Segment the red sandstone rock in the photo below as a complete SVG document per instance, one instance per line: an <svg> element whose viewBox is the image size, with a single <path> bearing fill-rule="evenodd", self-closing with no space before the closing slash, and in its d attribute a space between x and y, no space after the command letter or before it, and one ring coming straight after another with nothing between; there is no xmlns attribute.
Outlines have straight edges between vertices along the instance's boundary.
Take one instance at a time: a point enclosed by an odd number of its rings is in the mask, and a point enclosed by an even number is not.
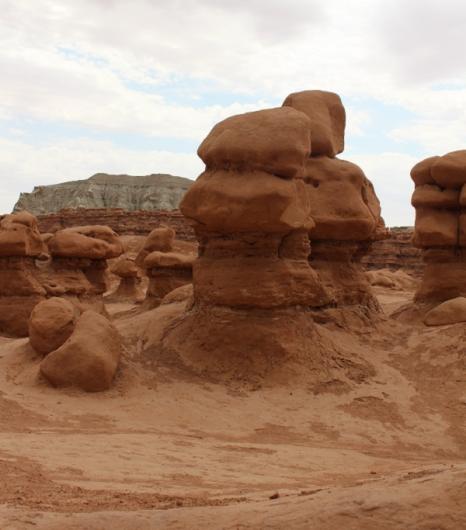
<svg viewBox="0 0 466 530"><path fill-rule="evenodd" d="M172 251L176 233L172 228L162 226L152 230L149 234L136 258L136 263L139 267L144 268L144 261L149 254L155 251L164 252L168 252Z"/></svg>
<svg viewBox="0 0 466 530"><path fill-rule="evenodd" d="M35 258L43 258L46 254L46 248L40 236L35 217L27 212L21 212L3 217L0 222L0 333L16 336L27 336L29 316L34 306L43 299L46 293L39 280L39 272L35 264Z"/></svg>
<svg viewBox="0 0 466 530"><path fill-rule="evenodd" d="M432 167L434 164L440 157L434 156L425 159L418 163L412 168L411 173L411 177L417 187L418 186L429 184L435 184L435 181L432 175Z"/></svg>
<svg viewBox="0 0 466 530"><path fill-rule="evenodd" d="M47 354L54 350L58 349L71 335L75 327L79 314L77 307L67 300L62 298L53 297L37 304L31 314L29 321L29 339L32 347L38 352L42 354Z"/></svg>
<svg viewBox="0 0 466 530"><path fill-rule="evenodd" d="M133 259L123 258L114 263L111 268L111 272L120 278L119 284L116 290L107 297L106 300L111 301L121 301L119 300L135 301L139 300L143 295L140 285L141 281L140 276L140 270Z"/></svg>
<svg viewBox="0 0 466 530"><path fill-rule="evenodd" d="M458 190L450 189L443 189L436 185L428 185L421 185L417 186L412 196L411 204L416 208L458 208L460 194Z"/></svg>
<svg viewBox="0 0 466 530"><path fill-rule="evenodd" d="M123 246L116 233L108 227L104 226L85 226L79 227L69 228L58 231L48 242L48 246L52 256L97 259L107 259L119 257L123 252Z"/></svg>
<svg viewBox="0 0 466 530"><path fill-rule="evenodd" d="M466 150L458 150L460 151L455 151L438 158L432 166L431 173L434 180L439 186L445 188L460 189L466 182Z"/></svg>
<svg viewBox="0 0 466 530"><path fill-rule="evenodd" d="M424 323L429 326L448 325L462 322L466 322L466 297L457 297L442 303L429 311L424 318Z"/></svg>
<svg viewBox="0 0 466 530"><path fill-rule="evenodd" d="M283 107L247 113L228 118L216 125L201 144L198 150L198 155L205 163L208 169L237 169L237 175L242 169L262 171L287 178L299 177L303 170L303 162L310 152L310 122L307 116L303 113L287 107Z"/></svg>
<svg viewBox="0 0 466 530"><path fill-rule="evenodd" d="M291 94L285 100L283 105L291 107L306 114L310 120L312 155L322 155L333 157L344 151L344 134L346 122L346 114L340 98L337 94L333 93L316 90L310 90Z"/></svg>
<svg viewBox="0 0 466 530"><path fill-rule="evenodd" d="M80 317L72 334L62 346L48 354L40 365L41 374L54 386L60 387L67 386L75 386L89 392L101 391L110 388L118 366L122 349L121 340L115 328L104 316L90 310L84 312Z"/></svg>

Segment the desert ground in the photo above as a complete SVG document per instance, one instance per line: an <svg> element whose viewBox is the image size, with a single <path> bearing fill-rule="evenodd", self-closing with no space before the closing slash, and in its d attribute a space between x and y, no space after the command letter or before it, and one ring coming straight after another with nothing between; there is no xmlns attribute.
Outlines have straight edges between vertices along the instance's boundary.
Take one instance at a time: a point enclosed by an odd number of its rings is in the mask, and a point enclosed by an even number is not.
<svg viewBox="0 0 466 530"><path fill-rule="evenodd" d="M38 376L39 357L25 339L0 339L0 526L1 530L44 529L92 530L205 529L257 529L382 530L387 529L458 530L466 527L466 379L464 348L466 333L465 324L431 327L391 315L412 299L413 290L374 287L383 311L375 322L346 326L345 319L317 324L321 338L331 333L333 343L362 360L361 374L352 374L358 383L347 387L332 379L317 387L306 383L306 375L298 380L230 381L190 373L153 361L147 353L166 323L182 311L185 301L166 304L148 312L138 312L138 307L123 303L106 304L116 326L125 338L125 356L112 389L96 394L70 389L55 390Z"/></svg>

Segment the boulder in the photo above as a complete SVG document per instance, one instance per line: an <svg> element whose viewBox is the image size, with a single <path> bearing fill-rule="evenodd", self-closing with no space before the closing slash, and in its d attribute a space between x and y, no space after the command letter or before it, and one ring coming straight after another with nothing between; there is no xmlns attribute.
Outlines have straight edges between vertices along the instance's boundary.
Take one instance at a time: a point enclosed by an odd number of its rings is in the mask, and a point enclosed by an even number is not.
<svg viewBox="0 0 466 530"><path fill-rule="evenodd" d="M438 185L444 188L460 189L466 182L466 150L458 150L447 154L438 158L432 166L431 173L434 180Z"/></svg>
<svg viewBox="0 0 466 530"><path fill-rule="evenodd" d="M411 177L414 182L416 186L420 186L428 184L435 184L435 181L432 175L431 169L434 164L440 157L438 156L433 156L423 160L415 165L411 170Z"/></svg>
<svg viewBox="0 0 466 530"><path fill-rule="evenodd" d="M323 155L330 157L334 157L339 153L343 152L344 148L344 136L346 121L346 115L344 107L339 96L335 93L316 90L309 90L291 94L284 101L283 106L290 107L302 112L308 116L310 121L311 140L312 148L312 156Z"/></svg>
<svg viewBox="0 0 466 530"><path fill-rule="evenodd" d="M59 348L70 336L74 330L79 314L79 310L69 301L62 298L54 297L37 304L31 314L29 321L29 339L32 347L38 352L45 355Z"/></svg>
<svg viewBox="0 0 466 530"><path fill-rule="evenodd" d="M111 385L118 367L122 349L121 338L112 324L103 316L89 309L80 316L71 335L62 346L48 354L40 365L40 373L54 386L59 387L74 386L89 392L103 391L109 389Z"/></svg>
<svg viewBox="0 0 466 530"><path fill-rule="evenodd" d="M446 325L464 322L466 322L466 297L457 297L442 303L429 311L424 318L424 323L429 326L433 326Z"/></svg>
<svg viewBox="0 0 466 530"><path fill-rule="evenodd" d="M308 117L303 113L288 107L276 108L246 113L228 118L217 124L201 144L198 150L199 157L204 161L208 170L219 169L239 169L234 173L239 174L243 168L261 171L285 178L291 178L302 175L304 159L309 155L311 149L310 140L310 122Z"/></svg>

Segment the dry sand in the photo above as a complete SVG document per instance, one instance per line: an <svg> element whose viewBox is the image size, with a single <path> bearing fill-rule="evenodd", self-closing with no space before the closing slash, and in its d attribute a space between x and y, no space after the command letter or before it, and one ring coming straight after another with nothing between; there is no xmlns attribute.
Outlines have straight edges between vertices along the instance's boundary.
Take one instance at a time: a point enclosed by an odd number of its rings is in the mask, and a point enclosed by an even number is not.
<svg viewBox="0 0 466 530"><path fill-rule="evenodd" d="M89 395L75 390L54 390L36 376L39 359L29 347L27 339L0 339L0 530L45 529L63 530L186 529L460 530L466 528L466 324L430 328L396 321L386 317L375 327L348 333L345 329L323 324L321 330L374 365L377 375L345 392L330 385L317 394L304 384L251 388L219 384L186 375L175 379L162 368L135 361L142 347L135 328L126 357L112 391ZM412 293L375 288L387 315L412 298ZM125 315L114 321L126 334L133 325L123 303L109 308L109 313ZM177 304L159 308L159 319L169 319Z"/></svg>

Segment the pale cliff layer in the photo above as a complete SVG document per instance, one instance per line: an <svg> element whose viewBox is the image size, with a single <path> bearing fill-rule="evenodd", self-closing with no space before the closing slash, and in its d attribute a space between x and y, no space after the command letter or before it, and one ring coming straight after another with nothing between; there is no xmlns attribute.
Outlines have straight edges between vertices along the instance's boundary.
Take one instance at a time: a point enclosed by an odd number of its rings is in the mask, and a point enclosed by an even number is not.
<svg viewBox="0 0 466 530"><path fill-rule="evenodd" d="M21 193L18 201L14 207L14 211L27 210L35 215L57 212L65 208L121 208L129 211L142 210L172 210L177 208L180 201L192 183L190 179L164 174L154 174L143 176L113 175L99 173L86 180L71 181L47 186L36 186L31 193Z"/></svg>

